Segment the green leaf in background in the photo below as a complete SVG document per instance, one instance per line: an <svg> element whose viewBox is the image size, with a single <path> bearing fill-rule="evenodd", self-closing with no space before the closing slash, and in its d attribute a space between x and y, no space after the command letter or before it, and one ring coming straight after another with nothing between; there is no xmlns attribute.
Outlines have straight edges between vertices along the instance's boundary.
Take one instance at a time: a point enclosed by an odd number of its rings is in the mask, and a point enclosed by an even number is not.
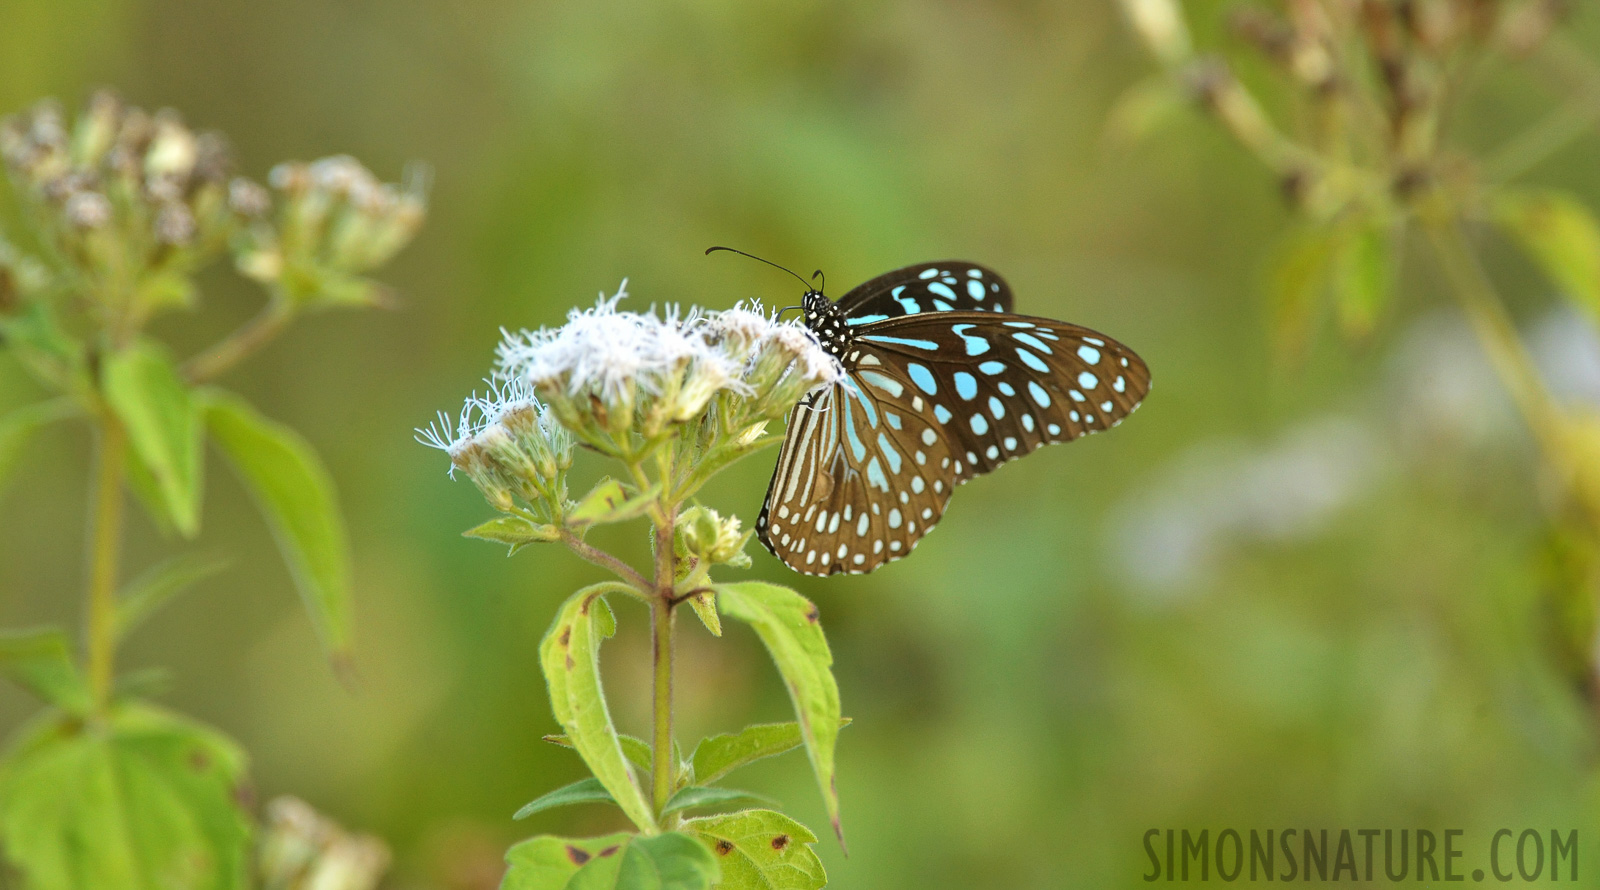
<svg viewBox="0 0 1600 890"><path fill-rule="evenodd" d="M720 617L716 607L714 592L706 591L688 597L687 602L711 634L717 637L722 637Z"/></svg>
<svg viewBox="0 0 1600 890"><path fill-rule="evenodd" d="M1331 263L1331 282L1337 316L1342 330L1347 338L1360 340L1370 335L1379 316L1386 307L1393 289L1395 274L1395 236L1388 228L1373 220L1363 219L1349 224L1346 231L1336 240Z"/></svg>
<svg viewBox="0 0 1600 890"><path fill-rule="evenodd" d="M683 810L707 807L716 807L735 802L754 802L774 806L779 806L778 802L766 796L742 790L694 785L679 789L669 800L662 810L662 815Z"/></svg>
<svg viewBox="0 0 1600 890"><path fill-rule="evenodd" d="M600 640L615 628L614 619L601 597L607 591L621 587L614 582L605 582L582 589L565 602L540 644L540 655L555 718L560 722L574 748L628 816L644 831L656 832L657 824L629 762L624 753L602 691L598 660Z"/></svg>
<svg viewBox="0 0 1600 890"><path fill-rule="evenodd" d="M818 839L804 825L780 813L769 810L749 810L744 812L693 819L684 823L683 830L701 839L717 856L721 870L720 890L820 890L827 882L825 868L811 847Z"/></svg>
<svg viewBox="0 0 1600 890"><path fill-rule="evenodd" d="M128 486L153 524L164 538L171 539L180 535L166 506L159 482L137 451L128 454L125 467Z"/></svg>
<svg viewBox="0 0 1600 890"><path fill-rule="evenodd" d="M634 736L618 733L618 739L624 754L631 763L641 770L647 772L653 769L651 745L647 742ZM569 737L564 734L550 734L542 737L544 741L569 749L575 747Z"/></svg>
<svg viewBox="0 0 1600 890"><path fill-rule="evenodd" d="M1562 292L1592 318L1600 319L1600 226L1587 206L1575 197L1565 192L1511 190L1500 193L1491 209L1497 224L1518 243Z"/></svg>
<svg viewBox="0 0 1600 890"><path fill-rule="evenodd" d="M1334 239L1332 230L1324 228L1299 230L1278 247L1270 262L1267 280L1267 292L1272 339L1280 359L1293 363L1302 359L1309 347L1326 291L1328 269Z"/></svg>
<svg viewBox="0 0 1600 890"><path fill-rule="evenodd" d="M126 428L131 447L155 479L165 511L178 531L188 539L198 532L200 517L203 429L193 396L164 352L154 344L142 342L106 358L103 372L105 397Z"/></svg>
<svg viewBox="0 0 1600 890"><path fill-rule="evenodd" d="M168 601L194 584L220 572L227 566L227 561L217 558L191 554L172 558L152 568L128 584L118 599L116 619L116 630L119 637L124 637Z"/></svg>
<svg viewBox="0 0 1600 890"><path fill-rule="evenodd" d="M107 727L90 731L77 721L47 720L26 732L0 768L0 832L6 839L6 857L24 874L28 887L106 890L244 890L247 886L252 823L241 805L246 758L231 741L211 730L150 707L129 705L117 710Z"/></svg>
<svg viewBox="0 0 1600 890"><path fill-rule="evenodd" d="M533 543L552 542L560 539L559 531L550 526L536 524L524 518L516 516L503 516L483 523L463 533L463 536L509 545L509 555L514 554L523 547Z"/></svg>
<svg viewBox="0 0 1600 890"><path fill-rule="evenodd" d="M36 403L15 409L0 418L0 489L4 485L17 465L27 442L37 431L51 423L77 415L80 411L76 403L69 399L59 398Z"/></svg>
<svg viewBox="0 0 1600 890"><path fill-rule="evenodd" d="M621 483L606 476L601 479L577 504L568 516L570 523L579 526L619 522L643 516L659 494L659 485L630 498Z"/></svg>
<svg viewBox="0 0 1600 890"><path fill-rule="evenodd" d="M750 725L738 732L705 738L697 745L691 757L695 780L702 784L714 783L738 768L756 761L781 754L801 746L804 742L799 724L792 721L780 723ZM849 718L841 718L840 728L850 723Z"/></svg>
<svg viewBox="0 0 1600 890"><path fill-rule="evenodd" d="M90 709L91 695L72 658L70 647L65 634L58 629L43 628L0 633L0 672L47 703L57 706L68 712L82 715Z"/></svg>
<svg viewBox="0 0 1600 890"><path fill-rule="evenodd" d="M345 529L332 480L311 446L292 429L263 417L242 399L217 389L202 392L207 422L216 442L232 463L267 520L325 647L336 655L347 648L349 628L349 555Z"/></svg>
<svg viewBox="0 0 1600 890"><path fill-rule="evenodd" d="M724 614L751 625L765 644L787 686L835 835L844 843L834 771L834 750L841 719L839 692L831 670L832 657L814 604L793 590L765 582L753 581L716 585L719 605Z"/></svg>
<svg viewBox="0 0 1600 890"><path fill-rule="evenodd" d="M550 792L521 807L513 816L513 820L520 820L539 812L552 808L587 803L606 803L615 804L615 800L598 779L590 777Z"/></svg>
<svg viewBox="0 0 1600 890"><path fill-rule="evenodd" d="M500 890L678 890L710 890L719 876L718 862L709 849L693 837L676 831L650 837L620 833L592 839L566 839L543 835L519 843L506 852L508 867Z"/></svg>

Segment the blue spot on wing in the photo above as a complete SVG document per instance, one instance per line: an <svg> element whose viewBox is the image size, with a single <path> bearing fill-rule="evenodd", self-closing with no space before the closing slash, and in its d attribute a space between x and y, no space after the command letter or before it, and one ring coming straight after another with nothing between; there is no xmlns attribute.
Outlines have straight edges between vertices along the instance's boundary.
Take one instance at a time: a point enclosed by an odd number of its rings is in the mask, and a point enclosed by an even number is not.
<svg viewBox="0 0 1600 890"><path fill-rule="evenodd" d="M861 339L884 343L904 345L925 350L936 351L939 345L932 341L925 340L893 337L884 335L869 335L863 334Z"/></svg>

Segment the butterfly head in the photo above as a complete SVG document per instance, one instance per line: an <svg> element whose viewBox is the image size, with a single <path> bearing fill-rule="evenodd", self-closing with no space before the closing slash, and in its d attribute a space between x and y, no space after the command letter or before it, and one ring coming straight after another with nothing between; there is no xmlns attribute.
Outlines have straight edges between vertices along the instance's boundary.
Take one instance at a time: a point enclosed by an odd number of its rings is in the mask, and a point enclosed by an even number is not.
<svg viewBox="0 0 1600 890"><path fill-rule="evenodd" d="M818 339L824 349L836 358L842 358L851 338L851 332L846 320L846 313L820 291L808 290L802 298L802 317L805 325Z"/></svg>

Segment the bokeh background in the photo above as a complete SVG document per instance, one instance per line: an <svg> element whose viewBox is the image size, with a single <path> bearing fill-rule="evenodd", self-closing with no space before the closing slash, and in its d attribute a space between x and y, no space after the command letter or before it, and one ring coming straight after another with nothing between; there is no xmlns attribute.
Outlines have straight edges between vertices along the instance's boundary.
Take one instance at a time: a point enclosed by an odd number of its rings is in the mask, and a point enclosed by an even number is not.
<svg viewBox="0 0 1600 890"><path fill-rule="evenodd" d="M723 307L752 296L783 306L797 290L781 272L703 248L729 243L806 271L823 266L835 293L894 266L943 256L982 260L1010 278L1022 310L1098 327L1141 351L1155 374L1154 394L1121 429L1036 455L965 487L916 556L865 578L800 579L756 547L750 576L792 583L821 605L851 726L840 739L839 779L852 855L819 844L835 887L1094 887L1142 884L1146 828L1465 828L1470 870L1494 828L1594 828L1596 721L1552 651L1549 610L1563 543L1546 518L1534 450L1425 259L1405 263L1399 302L1374 339L1353 350L1324 340L1297 369L1274 363L1262 304L1262 262L1289 222L1274 184L1205 119L1183 117L1146 145L1107 145L1107 110L1150 66L1111 1L559 2L352 0L236 4L132 0L0 0L0 112L52 94L74 108L98 85L229 135L245 173L261 178L275 161L351 152L390 180L413 158L433 166L432 215L421 236L383 275L404 297L396 312L329 314L306 321L226 381L313 440L336 475L356 550L359 683L346 690L327 668L265 529L227 472L212 473L200 549L230 555L233 568L168 610L126 650L125 665L171 667L170 704L223 728L249 748L261 798L289 792L393 845L392 888L493 888L506 845L533 832L597 833L621 826L605 808L558 810L513 824L518 805L583 773L573 754L538 741L553 728L534 649L557 603L597 572L561 551L503 552L458 534L490 513L410 432L481 385L500 327L545 326L628 277L632 309L660 300ZM0 625L78 621L88 441L66 427L36 442L0 503ZM741 629L715 641L689 621L680 652L679 724L683 740L786 714L787 700L757 641ZM1600 405L1600 344L1508 246L1486 239L1486 255L1556 392ZM1553 98L1542 83L1509 66L1496 70L1454 132L1466 145L1496 145ZM625 606L604 665L623 729L647 730L644 615ZM223 269L206 280L206 312L163 320L159 334L196 349L251 315L260 294ZM813 827L826 826L803 757L755 766L743 783L776 796ZM1600 140L1587 134L1531 175L1600 202ZM725 474L704 500L754 521L775 453ZM147 524L134 523L130 571L171 550ZM36 706L12 688L0 689L0 730L13 730ZM20 371L0 359L0 408L32 397ZM1203 41L1219 40L1220 2L1187 4ZM1578 3L1573 38L1600 50L1600 14ZM642 559L644 535L625 529L603 542Z"/></svg>

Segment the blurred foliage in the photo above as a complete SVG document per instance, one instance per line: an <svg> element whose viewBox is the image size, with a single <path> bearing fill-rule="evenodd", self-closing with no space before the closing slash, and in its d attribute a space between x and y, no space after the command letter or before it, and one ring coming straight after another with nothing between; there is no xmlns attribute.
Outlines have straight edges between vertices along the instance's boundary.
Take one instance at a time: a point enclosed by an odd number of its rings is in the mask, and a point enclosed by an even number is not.
<svg viewBox="0 0 1600 890"><path fill-rule="evenodd" d="M822 609L851 726L836 754L853 855L815 847L838 887L1095 887L1140 884L1149 827L1423 825L1487 836L1499 826L1589 827L1600 802L1592 711L1547 655L1574 605L1555 594L1596 575L1593 548L1547 522L1534 450L1481 365L1454 363L1442 284L1403 263L1383 322L1352 353L1311 339L1296 374L1275 365L1262 306L1263 253L1291 224L1279 189L1209 121L1176 107L1157 140L1107 144L1106 122L1127 86L1149 76L1149 60L1114 3L557 3L287 2L240 7L132 0L0 4L0 109L19 110L43 94L75 102L100 84L231 134L242 169L264 170L274 159L348 150L384 170L423 157L435 167L428 231L389 268L399 310L294 329L230 379L256 406L305 434L337 478L355 553L356 692L344 690L319 658L317 636L282 593L292 583L239 485L221 474L207 489L200 548L228 553L233 563L131 639L124 662L174 668L167 703L237 738L265 795L292 792L392 845L396 888L493 888L508 844L537 830L598 837L624 824L599 806L509 819L519 805L583 774L577 759L552 745L535 644L562 595L597 576L577 559L502 558L454 533L481 520L482 507L408 432L482 371L501 327L548 325L627 275L640 303L791 297L777 272L699 255L717 242L828 271L836 291L900 263L962 255L1003 271L1024 310L1095 326L1140 350L1158 381L1148 405L1114 434L1047 451L962 489L938 532L909 559L864 578L797 579L759 552L751 576L794 584ZM6 626L75 620L88 441L63 426L29 442L0 506L0 600ZM1263 456L1329 414L1375 429L1379 454L1328 508L1264 535L1212 508L1176 511L1194 481L1246 479L1245 519L1325 489L1321 475L1266 475ZM682 634L678 715L688 737L783 717L788 704L753 635L732 627L719 642ZM1444 125L1474 150L1502 145L1568 94L1541 72L1498 60L1483 68L1470 108ZM213 313L163 315L157 331L185 355L247 320L257 300L246 284L211 276L200 282ZM602 658L621 729L648 729L647 641L635 610ZM1491 238L1482 256L1524 330L1540 329L1554 300L1542 270ZM1600 200L1593 128L1579 128L1570 146L1526 169L1522 182ZM825 818L805 772L774 760L741 772L741 785L782 799L808 825ZM728 472L700 495L720 511L754 518L770 467L756 460ZM1223 1L1185 3L1197 45L1231 45ZM1600 17L1578 3L1563 34L1588 58L1600 54ZM1167 525L1217 541L1204 562L1174 564ZM1293 107L1258 60L1239 71L1271 111ZM22 406L39 393L11 363L0 365L0 405ZM142 565L163 549L157 530L134 523L129 558ZM5 725L19 727L35 705L9 688L0 692ZM649 552L635 534L594 539L634 558ZM1562 357L1556 337L1528 340L1535 359ZM1569 361L1572 400L1594 399ZM1153 563L1172 570L1162 585L1141 580ZM1566 640L1581 666L1593 641Z"/></svg>

